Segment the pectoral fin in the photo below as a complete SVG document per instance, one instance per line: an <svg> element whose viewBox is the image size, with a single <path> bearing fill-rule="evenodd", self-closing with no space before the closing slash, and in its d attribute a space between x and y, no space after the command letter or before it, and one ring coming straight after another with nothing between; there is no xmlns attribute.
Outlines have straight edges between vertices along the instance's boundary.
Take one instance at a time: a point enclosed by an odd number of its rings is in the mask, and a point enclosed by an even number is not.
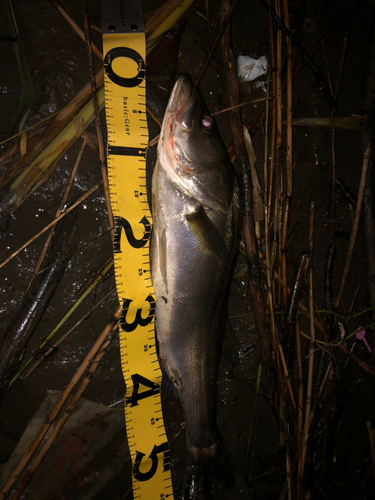
<svg viewBox="0 0 375 500"><path fill-rule="evenodd" d="M214 224L207 215L203 207L200 205L196 211L185 216L190 229L203 249L209 251L228 267L229 264L229 254L222 237Z"/></svg>

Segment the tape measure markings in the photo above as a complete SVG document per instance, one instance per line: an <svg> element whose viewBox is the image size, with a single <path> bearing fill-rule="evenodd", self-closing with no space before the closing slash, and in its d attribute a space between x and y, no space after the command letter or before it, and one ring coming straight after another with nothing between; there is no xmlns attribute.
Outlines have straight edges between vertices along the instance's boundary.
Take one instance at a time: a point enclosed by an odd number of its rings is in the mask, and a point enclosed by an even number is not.
<svg viewBox="0 0 375 500"><path fill-rule="evenodd" d="M154 330L155 299L150 274L149 248L152 219L147 202L146 179L146 148L148 141L145 95L145 33L124 31L120 34L106 31L103 23L103 37L105 76L105 98L108 135L108 149L107 154L111 200L115 223L114 255L117 290L122 309L120 320L120 342L121 364L126 387L125 416L129 447L133 464L132 475L134 499L148 500L166 498L173 499L171 479L169 469L169 448L164 427L160 397L160 389L162 377L157 357ZM104 3L114 4L121 14L124 7L121 0ZM139 15L138 1L134 0L128 4ZM114 13L102 17L109 21ZM126 19L119 15L116 19Z"/></svg>

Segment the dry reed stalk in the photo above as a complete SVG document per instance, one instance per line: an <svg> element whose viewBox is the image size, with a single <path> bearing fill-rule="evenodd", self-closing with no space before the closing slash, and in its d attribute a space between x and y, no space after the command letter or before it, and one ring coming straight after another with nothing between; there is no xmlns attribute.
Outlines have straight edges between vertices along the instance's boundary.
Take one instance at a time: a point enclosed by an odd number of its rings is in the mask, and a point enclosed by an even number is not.
<svg viewBox="0 0 375 500"><path fill-rule="evenodd" d="M20 155L21 157L25 156L25 155L27 151L27 146L28 138L26 133L24 132L22 132L20 138L20 145L19 147L20 151Z"/></svg>
<svg viewBox="0 0 375 500"><path fill-rule="evenodd" d="M87 52L92 98L95 116L95 121L97 136L99 151L99 158L102 177L109 225L112 240L112 244L114 241L114 221L111 203L110 199L109 184L106 163L106 155L101 122L99 104L95 76L93 58L91 47L91 43L88 18L84 12L83 15L84 33Z"/></svg>
<svg viewBox="0 0 375 500"><path fill-rule="evenodd" d="M298 409L297 408L295 401L295 396L294 398L293 390L291 386L289 373L288 370L283 351L282 347L279 343L278 345L280 358L284 372L284 380L286 380L287 387L291 402L294 410Z"/></svg>
<svg viewBox="0 0 375 500"><path fill-rule="evenodd" d="M292 468L290 456L289 435L289 426L287 426L286 433L285 431L287 437L286 442L286 480L287 486L288 500L292 500Z"/></svg>
<svg viewBox="0 0 375 500"><path fill-rule="evenodd" d="M216 116L222 113L238 108L252 104L258 103L261 102L267 101L270 99L267 95L267 97L255 99L244 103L239 104L211 113L211 116Z"/></svg>
<svg viewBox="0 0 375 500"><path fill-rule="evenodd" d="M88 82L60 112L55 115L49 125L43 129L45 133L38 135L38 139L31 149L27 152L25 156L16 161L8 171L0 178L0 190L10 182L18 172L19 167L23 165L29 165L58 135L71 120L73 115L76 114L83 105L90 94L90 83ZM96 79L97 85L103 84L103 78L104 72L102 67L96 72Z"/></svg>
<svg viewBox="0 0 375 500"><path fill-rule="evenodd" d="M264 118L264 114L260 113L258 117L248 126L249 133L252 137L258 129L262 123ZM328 40L341 26L343 22L343 19L341 19L332 26L326 33L323 37L324 41ZM307 64L303 61L293 69L293 80L299 74L306 65ZM309 57L312 58L321 48L321 44L319 40L308 53ZM283 86L283 92L286 88L286 82Z"/></svg>
<svg viewBox="0 0 375 500"><path fill-rule="evenodd" d="M297 440L298 444L297 457L297 466L296 489L296 500L303 500L302 477L302 464L301 457L302 459L301 448L301 442L303 434L303 396L304 392L303 381L303 371L301 351L300 333L299 322L297 319L296 326L296 354L297 360L298 394L298 405L297 428Z"/></svg>
<svg viewBox="0 0 375 500"><path fill-rule="evenodd" d="M270 251L269 228L269 209L267 199L268 201L268 189L269 185L268 180L268 144L269 122L269 100L267 99L266 103L265 125L264 130L265 130L264 145L264 163L263 167L264 173L264 201L263 205L264 209L264 219L265 237L266 259L267 294L268 296L269 308L271 319L271 331L273 342L273 351L277 344L276 339L277 339L276 335L275 318L274 320L271 286L272 279L271 276ZM269 97L269 89L270 79L268 75L267 82L267 98Z"/></svg>
<svg viewBox="0 0 375 500"><path fill-rule="evenodd" d="M292 166L293 166L292 151L292 129L293 107L292 93L293 75L293 50L292 43L288 37L286 41L287 65L286 90L287 97L286 102L287 124L286 169L286 190L287 196L292 196L292 175L293 171ZM288 0L283 0L284 16L284 22L287 29L290 29L289 16Z"/></svg>
<svg viewBox="0 0 375 500"><path fill-rule="evenodd" d="M331 190L330 194L331 198L330 210L331 228L331 241L334 246L335 240L335 225L336 203L336 166L335 143L335 135L334 114L331 110L331 149L332 163L331 186Z"/></svg>
<svg viewBox="0 0 375 500"><path fill-rule="evenodd" d="M22 167L29 166L36 160L37 156L41 154L62 131L68 125L72 118L84 104L90 93L90 82L88 82L62 110L56 114L48 126L43 129L43 133L37 133L38 137L31 148L24 157L16 161L12 166L0 179L0 190L10 183L19 172ZM177 9L162 24L158 29L162 29L167 30L184 15L189 7L191 6L192 0L180 0ZM3 209L12 212L23 202L27 195L19 196L17 190L16 193L11 192L6 194L2 201ZM38 168L36 176L32 173L25 179L21 176L11 185L11 191L17 189L21 181L31 185L34 183L43 171L38 174ZM96 73L96 83L97 87L103 84L104 76L104 71L102 66ZM59 151L57 157L65 153L72 143L64 143L64 152ZM16 198L17 204L12 202ZM39 163L33 165L33 169ZM153 47L148 49L149 53ZM42 158L41 162L45 161Z"/></svg>
<svg viewBox="0 0 375 500"><path fill-rule="evenodd" d="M314 404L310 412L310 421L309 425L311 425L314 416L315 410L319 402L327 383L327 381L332 371L333 364L332 361L330 361L327 368L324 376L319 388L317 395L315 399Z"/></svg>
<svg viewBox="0 0 375 500"><path fill-rule="evenodd" d="M276 273L278 271L275 271L275 264L277 260L276 258L277 254L277 240L276 242L273 238L272 240L271 260L271 265L272 273ZM276 305L276 294L275 291L273 295L275 299L275 307ZM272 220L270 229L272 229L272 227L274 224L274 220ZM276 290L276 285L275 288Z"/></svg>
<svg viewBox="0 0 375 500"><path fill-rule="evenodd" d="M277 114L276 127L276 145L277 159L276 157L277 164L281 166L282 142L282 98L283 92L282 87L282 34L280 29L277 29L276 36L276 105L277 109L276 114ZM280 16L280 0L275 0L276 13Z"/></svg>
<svg viewBox="0 0 375 500"><path fill-rule="evenodd" d="M181 0L168 0L163 3L145 23L145 34L148 38L168 16L169 17L176 8L181 4Z"/></svg>
<svg viewBox="0 0 375 500"><path fill-rule="evenodd" d="M325 41L322 34L320 27L319 18L318 14L316 17L316 23L318 30L319 37L323 54L324 59L327 73L327 76L329 89L332 95L333 95L333 86L331 74L329 64L328 58L325 46Z"/></svg>
<svg viewBox="0 0 375 500"><path fill-rule="evenodd" d="M103 54L90 40L88 41L89 47L87 45L86 41L85 34L66 12L57 2L56 0L50 0L51 2L61 15L66 19L69 24L78 35L86 44L87 49L88 53L92 53L89 49L90 46L92 50L99 58L102 62L103 58ZM166 15L170 15L170 8L172 8L172 12L181 2L181 0L172 0L172 2L165 2L171 4L167 10L164 5L159 9L155 12L155 16L160 11L162 19ZM145 108L153 120L161 127L161 125L159 121L149 109L148 107ZM90 79L91 91L93 84L97 87L99 83L97 84L92 78L92 71L90 74ZM148 36L146 32L146 26L150 28L149 22L151 21L151 17L148 22L145 23L145 31L146 37ZM99 148L101 147L100 145L102 141L99 140ZM100 82L100 85L103 83L103 78ZM95 102L93 99L94 105L94 111L95 109ZM103 153L104 151L104 144L103 146Z"/></svg>
<svg viewBox="0 0 375 500"><path fill-rule="evenodd" d="M18 153L20 152L20 142L21 140L17 141L19 142L16 142L3 152L0 156L0 168L3 168L4 165ZM9 138L4 141L0 142L0 146L1 145L21 135L21 133L16 134L16 135Z"/></svg>
<svg viewBox="0 0 375 500"><path fill-rule="evenodd" d="M331 358L332 364L331 370L329 372L325 389L325 396L324 400L321 404L322 410L322 414L320 420L322 431L319 441L319 451L322 468L326 477L329 469L331 468L331 454L330 439L333 430L330 425L335 412L336 405L334 399L335 391L339 377L336 372L336 368L338 366L337 357L335 360L335 352ZM329 491L331 483L327 482L325 488ZM328 491L327 495L330 496Z"/></svg>
<svg viewBox="0 0 375 500"><path fill-rule="evenodd" d="M152 112L147 106L146 109L147 112L150 116L155 122L159 127L160 129L162 124L161 123L158 119Z"/></svg>
<svg viewBox="0 0 375 500"><path fill-rule="evenodd" d="M81 397L91 380L111 341L111 334L116 327L118 322L119 317L116 323L112 324L109 332L104 341L95 355L90 361L90 365L80 385L62 416L55 426L53 428L51 433L42 447L16 491L13 497L13 500L18 500L30 482L39 466L43 460L69 418L77 405Z"/></svg>
<svg viewBox="0 0 375 500"><path fill-rule="evenodd" d="M340 63L339 71L337 79L336 86L334 92L334 99L337 100L338 93L340 85L342 73L346 55L348 44L349 37L353 16L355 0L352 0L346 30L344 37L343 47L342 52Z"/></svg>
<svg viewBox="0 0 375 500"><path fill-rule="evenodd" d="M268 149L269 131L269 89L270 79L268 75L267 80L267 86L266 109L265 113L264 136L264 167L263 165L264 173L264 203L263 203L265 214L265 227L268 235L268 225L266 225L266 213L268 222L268 202L267 204L268 196L268 188L269 184L268 179L268 155L269 147Z"/></svg>
<svg viewBox="0 0 375 500"><path fill-rule="evenodd" d="M279 418L279 429L283 431L279 433L279 441L281 446L285 441L284 433L286 420L285 413L285 398L284 379L282 373L281 362L279 350L278 336L274 312L274 285L275 285L274 281L271 277L271 268L270 259L271 259L269 247L269 240L266 228L266 251L267 261L266 265L267 285L268 302L272 340L272 352L273 362L276 367L277 386L278 388L274 395L275 406L275 410ZM265 223L267 228L267 216L268 218L266 203L265 205Z"/></svg>
<svg viewBox="0 0 375 500"><path fill-rule="evenodd" d="M248 437L246 455L244 471L244 475L247 473L252 443L255 419L258 405L259 392L261 380L262 370L262 364L263 363L259 362L257 376L256 381L256 385L255 400L251 411L250 422L250 428Z"/></svg>
<svg viewBox="0 0 375 500"><path fill-rule="evenodd" d="M375 476L375 430L371 428L371 421L366 421L366 426L368 433L370 445L371 456L373 472Z"/></svg>
<svg viewBox="0 0 375 500"><path fill-rule="evenodd" d="M277 184L275 194L275 206L274 229L273 236L277 250L277 260L275 264L278 266L280 279L277 283L277 300L278 308L281 308L283 305L282 300L282 296L281 291L284 285L283 281L282 264L282 260L281 256L282 252L281 244L282 224L281 224L283 213L282 196L283 198L282 185L282 175L283 173L279 165L276 165L276 182Z"/></svg>
<svg viewBox="0 0 375 500"><path fill-rule="evenodd" d="M85 42L85 37L84 33L74 20L71 17L57 1L58 0L50 0L50 2L68 23L84 42ZM92 50L98 57L102 62L103 57L101 51L96 47L94 43L90 42L90 45Z"/></svg>
<svg viewBox="0 0 375 500"><path fill-rule="evenodd" d="M85 135L74 165L65 188L65 190L58 209L55 214L55 218L59 216L62 212L73 184L76 173L82 157L83 152L88 140L88 136ZM52 228L44 244L43 248L36 264L33 271L33 275L30 280L27 291L29 289L34 278L39 271L41 265L46 254L51 241L53 236L54 228Z"/></svg>
<svg viewBox="0 0 375 500"><path fill-rule="evenodd" d="M333 290L332 283L333 267L337 250L334 245L330 244L328 248L325 262L324 275L324 306L327 311L333 311ZM327 341L333 339L335 335L335 324L334 317L332 313L327 313L325 320L325 325L327 333L325 336ZM331 353L330 354L330 358L332 358Z"/></svg>
<svg viewBox="0 0 375 500"><path fill-rule="evenodd" d="M32 365L27 373L26 372L25 379L38 367L40 363L54 351L71 333L75 330L106 300L116 291L116 287L113 287L110 291L101 298L77 323L64 334L46 351L41 355L39 360L38 360Z"/></svg>
<svg viewBox="0 0 375 500"><path fill-rule="evenodd" d="M353 352L346 347L343 343L341 343L337 345L337 349L338 348L346 354L350 356L363 370L374 378L375 378L375 371L365 363L356 356L355 356Z"/></svg>
<svg viewBox="0 0 375 500"><path fill-rule="evenodd" d="M278 447L281 449L285 448L287 444L286 428L287 424L287 405L286 388L283 380L282 371L281 361L279 353L279 350L277 350L276 357L276 361L278 380L278 412L277 410L278 418L278 430L279 436Z"/></svg>
<svg viewBox="0 0 375 500"><path fill-rule="evenodd" d="M261 5L272 15L276 23L279 28L292 42L294 47L300 54L308 66L312 69L320 89L323 93L330 106L331 109L337 112L337 106L320 70L320 68L316 65L313 62L305 50L291 31L287 29L280 16L280 9L278 9L279 4L276 2L276 10L272 9L268 3L264 0L258 0Z"/></svg>
<svg viewBox="0 0 375 500"><path fill-rule="evenodd" d="M336 310L340 304L348 273L350 266L357 234L361 211L365 188L369 159L371 148L371 144L369 143L365 151L363 158L362 170L358 192L357 202L348 248L345 264L334 305L334 310Z"/></svg>
<svg viewBox="0 0 375 500"><path fill-rule="evenodd" d="M211 47L209 51L198 72L197 76L194 81L194 87L198 87L201 82L214 53L230 21L239 2L239 0L234 0L232 4L229 7L226 13L224 18L221 22L219 30Z"/></svg>
<svg viewBox="0 0 375 500"><path fill-rule="evenodd" d="M278 338L274 312L274 281L272 277L271 252L270 247L269 220L269 209L267 201L268 197L268 141L269 105L268 107L269 102L267 99L266 104L265 131L264 162L264 210L265 232L266 262L267 296L270 319L270 326L272 342L272 353L273 361L276 367L278 384L279 385L282 380L282 376L280 364L280 360L278 354ZM276 411L278 414L278 408L279 394L275 393L274 396ZM269 79L268 77L267 92L267 98L269 95ZM283 389L279 386L279 392Z"/></svg>
<svg viewBox="0 0 375 500"><path fill-rule="evenodd" d="M210 23L210 9L209 0L205 0L205 3L206 15L208 26Z"/></svg>
<svg viewBox="0 0 375 500"><path fill-rule="evenodd" d="M154 23L155 28L151 31L149 28L149 23L154 22L151 18L145 26L145 30L147 30L146 41L146 57L153 50L162 38L165 33L176 25L180 21L182 20L188 11L192 6L195 0L180 0L177 4L173 4L176 6L167 16L165 12L158 23ZM163 9L163 6L160 8Z"/></svg>
<svg viewBox="0 0 375 500"><path fill-rule="evenodd" d="M327 313L324 323L325 327L324 338L326 342L326 352L321 352L320 362L318 367L317 380L319 384L319 377L321 374L327 353L330 361L328 366L332 367L327 373L325 394L332 395L337 383L333 375L335 370L340 371L336 354L328 343L336 337L336 324L337 322L332 313ZM336 251L336 247L330 243L326 257L324 271L324 306L327 311L333 311L333 295L332 280ZM332 397L326 396L324 404L324 409L321 422L321 426L325 429L322 436L322 456L325 457L326 453L325 443L327 443L328 429L332 404Z"/></svg>
<svg viewBox="0 0 375 500"><path fill-rule="evenodd" d="M331 199L330 207L331 231L331 242L333 246L335 242L335 224L336 202L336 166L335 143L335 132L334 117L334 113L331 109L331 150L332 162L331 185L330 197ZM329 64L327 55L325 45L318 20L317 21L318 31L320 39L327 72L328 79L328 83L330 91L333 96L333 86Z"/></svg>
<svg viewBox="0 0 375 500"><path fill-rule="evenodd" d="M271 120L270 141L270 145L269 154L270 158L269 163L269 169L268 186L269 184L268 196L265 201L268 205L269 214L271 215L272 207L274 207L273 210L274 214L276 209L272 201L274 192L274 175L275 155L276 133L276 106L272 105L274 101L271 101Z"/></svg>
<svg viewBox="0 0 375 500"><path fill-rule="evenodd" d="M304 305L302 301L300 301L299 306L300 310L307 315L308 318L310 318L309 311L309 309ZM323 324L315 317L314 321L315 325L320 331L324 333L325 330ZM267 266L267 262L264 258L263 254L259 251L259 257L261 261L265 267ZM275 277L272 281L272 286L274 286L275 281L279 281L279 276L276 270L273 275ZM288 286L288 294L290 293L290 289Z"/></svg>
<svg viewBox="0 0 375 500"><path fill-rule="evenodd" d="M75 311L89 294L93 290L113 264L112 258L107 265L98 276L88 289L80 297L74 304L48 336L44 340L29 358L25 364L22 367L14 376L10 382L8 388L10 387L29 365L34 359L45 347L57 332Z"/></svg>
<svg viewBox="0 0 375 500"><path fill-rule="evenodd" d="M276 86L276 65L274 35L273 24L271 15L268 16L269 22L270 50L271 73L272 89L272 102L270 103L272 112L271 124L270 143L270 164L268 186L269 186L268 193L268 197L265 198L265 202L268 204L269 218L271 215L272 200L273 190L274 164L276 136L276 105L275 107L277 93ZM271 4L271 0L268 0L269 4Z"/></svg>
<svg viewBox="0 0 375 500"><path fill-rule="evenodd" d="M61 149L57 157L50 164L40 175L35 181L35 177L33 186L31 181L30 184L29 191L23 196L19 196L20 200L18 205L16 206L13 205L12 210L13 212L22 204L25 199L39 189L44 183L48 181L54 170L57 165L67 152L70 147L68 144L67 146Z"/></svg>
<svg viewBox="0 0 375 500"><path fill-rule="evenodd" d="M0 142L0 145L4 144L18 137L20 137L19 141L0 154L0 164L1 168L11 159L16 155L20 153L21 145L21 135L27 135L27 149L30 150L35 144L39 138L45 135L45 130L41 126L44 122L48 121L61 112L61 109L38 122L21 131L6 139Z"/></svg>
<svg viewBox="0 0 375 500"><path fill-rule="evenodd" d="M280 239L281 265L281 269L282 277L281 281L282 291L282 303L285 305L288 299L287 286L287 252L288 254L287 245L288 232L289 224L289 220L291 201L291 197L288 193L284 199L284 210L282 216L281 241Z"/></svg>
<svg viewBox="0 0 375 500"><path fill-rule="evenodd" d="M280 192L280 183L278 177L280 173L278 160L280 155L278 148L280 145L278 107L271 104L272 110L270 160L269 176L264 175L267 180L267 190L265 194L265 229L267 282L269 311L270 312L274 362L276 367L277 385L278 388L275 394L275 408L278 415L279 437L279 447L282 448L288 445L286 395L288 391L291 402L295 405L295 401L290 383L289 377L284 378L283 373L287 375L288 373L281 345L279 344L278 335L274 314L274 304L276 303L274 274L275 272L274 268L276 260L275 256L278 240L276 235L278 230L280 217L277 209ZM270 17L270 32L271 60L273 76L272 81L272 93L274 98L273 103L278 103L283 96L279 94L280 74L278 73L281 57L281 39L279 31L277 33L277 63L275 60L275 54L272 19ZM274 207L273 212L273 245L271 245L270 234L270 219L272 206ZM267 155L265 155L265 165L267 160ZM272 203L273 195L276 201ZM276 162L276 170L274 165Z"/></svg>
<svg viewBox="0 0 375 500"><path fill-rule="evenodd" d="M64 211L61 215L56 218L49 224L42 229L42 230L29 240L16 251L11 254L7 259L0 264L0 269L3 267L11 260L15 257L23 250L53 226L66 215L75 208L87 198L101 185L103 181L101 181L98 183L81 197L72 205Z"/></svg>
<svg viewBox="0 0 375 500"><path fill-rule="evenodd" d="M87 281L76 293L73 300L77 300L93 283L103 272L111 261L112 261L112 257L109 257L103 264L100 268L100 269L96 271L96 277L94 276Z"/></svg>
<svg viewBox="0 0 375 500"><path fill-rule="evenodd" d="M312 268L310 269L309 284L309 301L310 323L309 359L307 388L305 412L305 419L302 443L301 473L303 478L304 468L305 464L311 417L312 389L313 381L314 356L315 348L315 335L314 312L313 276ZM313 250L314 213L315 211L314 202L311 202L310 211L310 226L309 243L311 254Z"/></svg>
<svg viewBox="0 0 375 500"><path fill-rule="evenodd" d="M281 248L281 255L282 285L283 303L286 304L287 300L287 243L289 223L289 213L291 204L292 188L292 174L293 170L292 155L292 119L293 105L292 101L293 63L293 50L292 43L288 37L286 40L287 64L286 91L287 133L286 142L286 163L285 167L286 173L286 195L284 205L284 210L282 227ZM283 0L284 20L286 28L290 30L289 21L289 17L288 0Z"/></svg>
<svg viewBox="0 0 375 500"><path fill-rule="evenodd" d="M242 130L242 120L240 110L237 108L230 111L230 118L231 128L235 149L237 166L239 171L241 192L244 205L243 227L248 268L251 276L249 280L249 293L254 305L255 317L261 345L262 361L268 382L271 386L274 380L270 377L272 362L271 344L272 340L267 324L265 306L262 295L259 281L260 275L258 254L255 231L250 171L248 158ZM235 60L231 40L230 24L226 29L221 40L230 105L233 106L239 103L239 91ZM227 19L231 6L229 0L222 0L220 10L220 21Z"/></svg>
<svg viewBox="0 0 375 500"><path fill-rule="evenodd" d="M295 350L292 343L295 339L296 335L296 326L299 304L300 304L307 272L310 261L310 252L302 251L299 256L297 265L295 267L294 275L291 290L287 289L289 297L286 309L285 323L286 329L286 340L285 342L287 353L288 366L292 369L295 356Z"/></svg>
<svg viewBox="0 0 375 500"><path fill-rule="evenodd" d="M158 134L158 135L154 137L151 141L149 141L147 148L150 148L156 144L157 144L159 140L160 134Z"/></svg>
<svg viewBox="0 0 375 500"><path fill-rule="evenodd" d="M79 112L64 128L54 140L48 144L32 162L27 167L23 172L11 185L4 195L1 201L4 211L11 213L17 209L30 194L35 187L35 183L42 178L43 174L52 172L53 168L62 156L80 136L82 134L77 131L83 121L84 129L90 124L93 118L93 112L92 103L88 102ZM99 94L100 105L104 105L104 89L101 88Z"/></svg>
<svg viewBox="0 0 375 500"><path fill-rule="evenodd" d="M179 0L167 0L160 8L155 10L153 14L145 21L145 35L147 39L151 37L154 39L172 27L168 21L168 17L171 17L176 11L181 10L184 12L188 9L180 6L185 3L189 4L190 2ZM65 19L83 41L85 41L84 33L64 9L54 0L50 0L52 4ZM102 54L98 48L92 43L91 45L94 53L102 60ZM176 20L179 21L179 15ZM153 33L157 30L157 34Z"/></svg>
<svg viewBox="0 0 375 500"><path fill-rule="evenodd" d="M196 7L195 6L194 11L195 13L205 21L208 22L210 27L215 27L217 26L217 22L213 19L212 18L208 19L206 15Z"/></svg>
<svg viewBox="0 0 375 500"><path fill-rule="evenodd" d="M281 290L286 286L282 269L282 258L281 223L283 213L281 208L283 203L284 189L282 161L283 138L282 121L282 34L281 30L277 28L276 35L276 150L275 157L276 161L275 170L275 179L276 185L274 207L274 225L273 229L274 235L274 241L278 241L278 262L280 279L278 283L278 295L277 300L280 307L283 304ZM275 0L275 11L280 18L281 13L280 0Z"/></svg>
<svg viewBox="0 0 375 500"><path fill-rule="evenodd" d="M250 166L252 183L253 193L253 204L255 227L255 231L257 240L258 248L261 243L260 222L264 220L263 200L262 196L263 192L255 165L257 160L250 136L246 127L247 126L242 126L245 144L248 155Z"/></svg>
<svg viewBox="0 0 375 500"><path fill-rule="evenodd" d="M50 428L75 387L90 364L107 338L109 334L117 324L121 313L120 305L116 310L111 320L101 333L84 360L62 394L42 425L15 469L0 493L0 500L5 500L39 446L47 432Z"/></svg>

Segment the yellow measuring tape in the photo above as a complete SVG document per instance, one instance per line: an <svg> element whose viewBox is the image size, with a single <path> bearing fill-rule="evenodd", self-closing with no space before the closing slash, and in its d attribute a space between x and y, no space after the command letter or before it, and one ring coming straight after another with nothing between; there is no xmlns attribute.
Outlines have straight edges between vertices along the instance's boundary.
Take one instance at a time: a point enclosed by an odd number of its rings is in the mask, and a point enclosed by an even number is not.
<svg viewBox="0 0 375 500"><path fill-rule="evenodd" d="M149 252L151 225L151 215L148 204L146 186L146 149L148 142L148 133L146 111L145 56L145 39L141 5L140 0L104 0L102 14L105 79L105 106L108 135L107 160L112 209L115 219L115 234L114 251L117 292L122 308L120 323L120 343L122 366L126 387L125 416L128 440L132 462L132 475L134 499L152 500L157 499L173 499L172 485L169 467L169 447L165 431L160 398L161 374L156 351L154 328L155 297L151 282Z"/></svg>

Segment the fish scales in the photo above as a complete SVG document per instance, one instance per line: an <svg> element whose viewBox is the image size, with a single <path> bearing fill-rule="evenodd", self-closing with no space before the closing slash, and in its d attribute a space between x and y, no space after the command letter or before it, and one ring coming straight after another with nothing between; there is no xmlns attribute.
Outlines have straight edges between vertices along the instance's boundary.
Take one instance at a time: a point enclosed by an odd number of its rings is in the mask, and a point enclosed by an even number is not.
<svg viewBox="0 0 375 500"><path fill-rule="evenodd" d="M187 448L197 464L203 464L215 458L218 452L219 434L216 421L217 375L227 315L228 296L238 250L241 212L237 177L224 145L200 95L191 85L190 81L185 75L176 82L165 113L158 148L158 160L154 171L152 184L153 228L151 253L152 279L157 301L155 315L156 332L159 344L159 355L163 368L178 391L186 423Z"/></svg>

